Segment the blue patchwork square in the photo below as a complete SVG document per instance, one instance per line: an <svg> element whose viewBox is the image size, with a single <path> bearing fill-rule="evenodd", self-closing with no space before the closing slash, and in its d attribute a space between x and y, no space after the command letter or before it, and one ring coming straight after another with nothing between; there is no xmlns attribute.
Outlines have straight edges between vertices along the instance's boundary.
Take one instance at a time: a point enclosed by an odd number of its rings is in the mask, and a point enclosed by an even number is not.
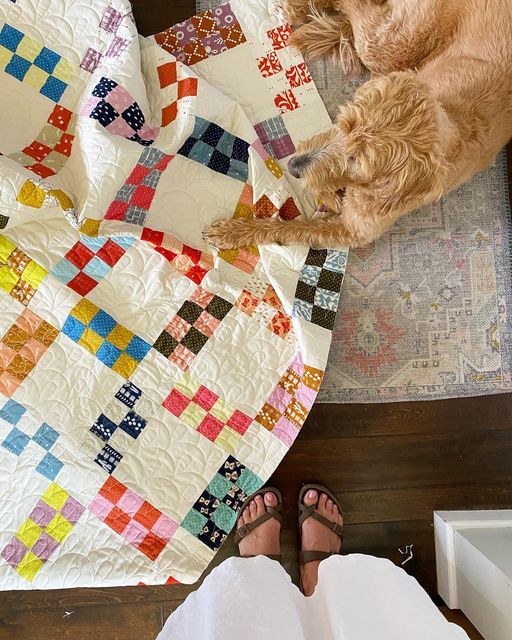
<svg viewBox="0 0 512 640"><path fill-rule="evenodd" d="M10 424L15 425L19 421L26 411L25 407L24 407L15 401L10 398L4 405L0 412L0 417Z"/></svg>
<svg viewBox="0 0 512 640"><path fill-rule="evenodd" d="M105 98L114 88L118 86L118 83L112 80L105 77L102 77L98 83L93 90L92 95L96 97Z"/></svg>
<svg viewBox="0 0 512 640"><path fill-rule="evenodd" d="M229 173L231 161L229 157L215 149L214 149L211 155L211 157L207 165L208 167L217 172L225 175Z"/></svg>
<svg viewBox="0 0 512 640"><path fill-rule="evenodd" d="M21 81L23 80L31 65L31 63L25 59L21 57L16 54L13 54L12 58L5 68L5 72L16 78Z"/></svg>
<svg viewBox="0 0 512 640"><path fill-rule="evenodd" d="M134 244L135 240L135 238L131 236L117 236L114 238L112 238L113 241L124 249L127 250Z"/></svg>
<svg viewBox="0 0 512 640"><path fill-rule="evenodd" d="M300 275L300 280L310 285L315 286L317 285L321 274L322 268L318 266L305 264L301 270Z"/></svg>
<svg viewBox="0 0 512 640"><path fill-rule="evenodd" d="M86 328L84 324L72 316L69 316L66 321L62 329L63 333L76 342L80 339L84 332Z"/></svg>
<svg viewBox="0 0 512 640"><path fill-rule="evenodd" d="M107 366L111 367L115 364L122 352L122 351L107 341L105 341L101 346L97 352L96 357Z"/></svg>
<svg viewBox="0 0 512 640"><path fill-rule="evenodd" d="M97 253L105 244L108 238L104 237L93 237L84 235L80 235L80 242L90 249L93 253Z"/></svg>
<svg viewBox="0 0 512 640"><path fill-rule="evenodd" d="M68 260L64 258L53 266L50 273L57 279L67 285L74 277L80 273L80 270Z"/></svg>
<svg viewBox="0 0 512 640"><path fill-rule="evenodd" d="M201 531L196 537L207 546L213 550L218 549L224 542L227 537L227 533L218 527L216 525L213 521L209 520L205 525Z"/></svg>
<svg viewBox="0 0 512 640"><path fill-rule="evenodd" d="M135 439L137 438L145 427L147 423L147 421L134 411L129 411L127 415L123 419L119 425L119 427L129 435Z"/></svg>
<svg viewBox="0 0 512 640"><path fill-rule="evenodd" d="M202 141L215 148L218 145L222 138L230 135L223 128L218 125L214 123L209 124L205 122L207 125L206 129L201 133L200 137ZM201 127L197 129L199 131L204 127ZM224 145L226 142L224 140Z"/></svg>
<svg viewBox="0 0 512 640"><path fill-rule="evenodd" d="M248 176L248 165L244 163L237 160L232 159L230 162L229 168L226 175L231 177L242 182L247 182Z"/></svg>
<svg viewBox="0 0 512 640"><path fill-rule="evenodd" d="M303 320L311 321L312 314L313 308L313 304L300 299L296 298L294 302L293 310L292 315L295 317L299 317L305 319Z"/></svg>
<svg viewBox="0 0 512 640"><path fill-rule="evenodd" d="M209 484L207 488L210 493L220 499L221 499L229 492L233 485L224 477L218 474L217 473Z"/></svg>
<svg viewBox="0 0 512 640"><path fill-rule="evenodd" d="M330 249L331 250L327 250L327 255L324 266L326 268L339 273L344 273L346 267L347 259L347 251L342 251Z"/></svg>
<svg viewBox="0 0 512 640"><path fill-rule="evenodd" d="M89 115L90 118L98 120L102 126L106 127L119 117L119 114L113 106L109 103L101 99Z"/></svg>
<svg viewBox="0 0 512 640"><path fill-rule="evenodd" d="M237 517L237 513L230 508L226 504L221 503L212 515L211 520L221 529L226 532L229 532L233 527L235 523Z"/></svg>
<svg viewBox="0 0 512 640"><path fill-rule="evenodd" d="M7 24L4 24L0 33L0 45L2 45L6 48L13 52L15 52L19 44L23 38L24 34L16 29Z"/></svg>
<svg viewBox="0 0 512 640"><path fill-rule="evenodd" d="M108 441L117 428L117 424L116 424L103 414L100 415L89 430L102 440L106 442Z"/></svg>
<svg viewBox="0 0 512 640"><path fill-rule="evenodd" d="M196 141L191 149L188 153L182 153L188 158L201 164L208 165L215 151L211 146L202 141ZM184 146L184 148L187 144L187 141ZM178 152L181 153L181 150Z"/></svg>
<svg viewBox="0 0 512 640"><path fill-rule="evenodd" d="M55 443L59 437L59 433L52 428L52 427L45 423L43 423L32 438L36 443L48 451L50 450Z"/></svg>
<svg viewBox="0 0 512 640"><path fill-rule="evenodd" d="M116 321L108 314L104 310L99 310L90 323L90 328L103 338L106 338L108 335L117 325Z"/></svg>
<svg viewBox="0 0 512 640"><path fill-rule="evenodd" d="M144 116L140 108L136 102L133 102L128 108L123 111L121 115L124 120L131 126L134 131L139 131L143 126L145 122Z"/></svg>
<svg viewBox="0 0 512 640"><path fill-rule="evenodd" d="M25 448L30 440L29 436L24 433L15 427L10 431L10 432L2 443L2 446L14 454L18 456L22 453Z"/></svg>
<svg viewBox="0 0 512 640"><path fill-rule="evenodd" d="M220 504L220 500L216 497L212 495L205 489L193 507L196 511L209 518L212 516L215 510Z"/></svg>
<svg viewBox="0 0 512 640"><path fill-rule="evenodd" d="M143 340L137 336L134 336L130 342L125 350L126 353L139 362L142 361L151 348L151 346Z"/></svg>
<svg viewBox="0 0 512 640"><path fill-rule="evenodd" d="M43 48L34 61L34 65L45 71L50 74L54 71L55 67L62 57L44 46Z"/></svg>
<svg viewBox="0 0 512 640"><path fill-rule="evenodd" d="M180 526L193 535L198 536L208 520L207 517L193 509L191 509L182 522Z"/></svg>
<svg viewBox="0 0 512 640"><path fill-rule="evenodd" d="M187 138L187 139L177 153L186 157L190 157L189 156L193 149L195 145L195 144L199 142L198 139L192 136L192 137ZM208 147L208 145L204 146Z"/></svg>
<svg viewBox="0 0 512 640"><path fill-rule="evenodd" d="M263 484L263 480L248 468L244 468L236 484L245 494L250 495L259 489Z"/></svg>
<svg viewBox="0 0 512 640"><path fill-rule="evenodd" d="M54 481L64 464L59 460L51 453L46 453L43 458L37 466L35 470L48 479Z"/></svg>
<svg viewBox="0 0 512 640"><path fill-rule="evenodd" d="M40 88L40 93L44 95L55 102L58 102L61 98L68 85L59 79L50 75L41 89Z"/></svg>
<svg viewBox="0 0 512 640"><path fill-rule="evenodd" d="M131 382L127 381L116 394L115 397L129 408L133 408L136 403L140 398L143 392L135 385Z"/></svg>
<svg viewBox="0 0 512 640"><path fill-rule="evenodd" d="M111 269L111 267L97 256L94 256L89 262L83 269L84 273L97 280L104 278L108 274Z"/></svg>
<svg viewBox="0 0 512 640"><path fill-rule="evenodd" d="M314 305L328 310L336 312L338 306L339 300L339 294L319 287L316 289L315 294Z"/></svg>
<svg viewBox="0 0 512 640"><path fill-rule="evenodd" d="M248 163L249 157L249 144L243 140L237 137L233 137L232 150L230 155L233 159L244 163Z"/></svg>
<svg viewBox="0 0 512 640"><path fill-rule="evenodd" d="M114 471L116 467L122 459L123 456L116 450L108 444L103 447L103 448L98 454L95 459L95 462L104 469L110 474Z"/></svg>

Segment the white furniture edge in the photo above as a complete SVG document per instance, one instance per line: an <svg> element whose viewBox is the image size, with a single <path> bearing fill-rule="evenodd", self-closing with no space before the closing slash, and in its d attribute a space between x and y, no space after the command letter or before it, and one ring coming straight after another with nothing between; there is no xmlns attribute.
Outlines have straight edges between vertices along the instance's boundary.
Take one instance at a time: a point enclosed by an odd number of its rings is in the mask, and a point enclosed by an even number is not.
<svg viewBox="0 0 512 640"><path fill-rule="evenodd" d="M512 527L512 509L506 510L442 511L434 511L434 525L436 564L438 592L450 609L458 609L457 580L454 539L455 532L464 529Z"/></svg>

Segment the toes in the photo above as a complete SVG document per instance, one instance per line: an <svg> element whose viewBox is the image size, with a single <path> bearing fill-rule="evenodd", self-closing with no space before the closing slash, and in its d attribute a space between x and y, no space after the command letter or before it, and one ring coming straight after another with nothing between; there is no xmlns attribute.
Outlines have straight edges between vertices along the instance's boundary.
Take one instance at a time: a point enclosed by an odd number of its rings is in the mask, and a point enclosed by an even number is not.
<svg viewBox="0 0 512 640"><path fill-rule="evenodd" d="M318 501L318 507L319 511L324 512L326 512L326 503L328 498L326 494L322 493L319 498Z"/></svg>
<svg viewBox="0 0 512 640"><path fill-rule="evenodd" d="M263 499L261 495L259 495L255 497L254 501L256 505L256 517L262 516L264 512L265 514L265 505Z"/></svg>
<svg viewBox="0 0 512 640"><path fill-rule="evenodd" d="M318 497L318 492L315 490L309 490L304 497L303 501L306 506L309 506L317 503L319 498Z"/></svg>
<svg viewBox="0 0 512 640"><path fill-rule="evenodd" d="M245 509L244 512L240 516L238 520L238 527L240 527L244 525L245 523L244 517Z"/></svg>
<svg viewBox="0 0 512 640"><path fill-rule="evenodd" d="M271 492L267 492L264 496L264 504L268 506L272 506L276 505L278 501L276 496L275 494Z"/></svg>
<svg viewBox="0 0 512 640"><path fill-rule="evenodd" d="M253 520L256 518L257 508L256 502L253 500L251 500L248 507L251 520Z"/></svg>

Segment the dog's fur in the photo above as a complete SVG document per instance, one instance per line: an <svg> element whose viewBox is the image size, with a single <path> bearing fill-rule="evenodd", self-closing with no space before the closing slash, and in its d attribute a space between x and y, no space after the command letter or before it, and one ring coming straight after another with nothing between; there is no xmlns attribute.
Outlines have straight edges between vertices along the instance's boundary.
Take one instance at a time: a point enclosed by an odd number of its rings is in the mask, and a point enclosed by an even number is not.
<svg viewBox="0 0 512 640"><path fill-rule="evenodd" d="M488 166L512 134L512 0L316 0L311 11L306 0L283 0L287 17L293 23L311 19L292 34L293 43L310 56L332 53L340 57L342 66L348 71L359 70L360 60L372 73L372 78L357 91L352 102L340 108L335 127L302 143L289 164L291 173L301 177L320 202L326 204L335 215L304 221L258 220L237 219L216 221L205 233L205 238L217 247L228 248L271 243L312 245L317 247L364 246L377 238L403 214L435 201Z"/></svg>

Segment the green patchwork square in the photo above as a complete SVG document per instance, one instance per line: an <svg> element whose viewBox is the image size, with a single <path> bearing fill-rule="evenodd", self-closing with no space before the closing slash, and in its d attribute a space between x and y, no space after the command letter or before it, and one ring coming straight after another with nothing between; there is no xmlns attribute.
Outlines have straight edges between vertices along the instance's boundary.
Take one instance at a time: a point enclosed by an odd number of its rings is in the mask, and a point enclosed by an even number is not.
<svg viewBox="0 0 512 640"><path fill-rule="evenodd" d="M208 486L207 491L216 497L222 499L228 492L231 489L232 485L226 478L217 473L212 480Z"/></svg>
<svg viewBox="0 0 512 640"><path fill-rule="evenodd" d="M263 484L263 480L248 468L242 469L242 471L236 483L239 488L242 489L245 494L250 495L260 488Z"/></svg>
<svg viewBox="0 0 512 640"><path fill-rule="evenodd" d="M208 520L203 514L201 514L194 509L191 509L183 521L182 520L181 526L190 533L195 536L199 534Z"/></svg>
<svg viewBox="0 0 512 640"><path fill-rule="evenodd" d="M235 524L237 514L230 508L226 504L221 503L216 509L212 515L211 520L220 528L226 532L229 532Z"/></svg>

